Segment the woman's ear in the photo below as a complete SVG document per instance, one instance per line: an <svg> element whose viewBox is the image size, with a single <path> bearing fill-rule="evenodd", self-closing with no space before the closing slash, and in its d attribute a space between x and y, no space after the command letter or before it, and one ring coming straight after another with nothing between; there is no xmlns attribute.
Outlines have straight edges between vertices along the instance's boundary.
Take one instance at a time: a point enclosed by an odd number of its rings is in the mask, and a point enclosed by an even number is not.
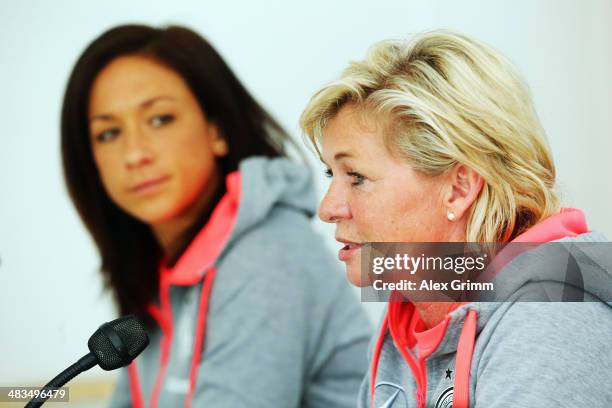
<svg viewBox="0 0 612 408"><path fill-rule="evenodd" d="M453 168L451 168L448 174L449 189L444 199L444 205L447 212L448 219L451 221L460 220L469 209L478 196L484 184L484 180L481 175L471 168L458 162Z"/></svg>
<svg viewBox="0 0 612 408"><path fill-rule="evenodd" d="M212 153L217 157L223 157L227 155L229 150L228 144L226 140L222 135L217 125L213 123L210 123L209 127L209 131Z"/></svg>

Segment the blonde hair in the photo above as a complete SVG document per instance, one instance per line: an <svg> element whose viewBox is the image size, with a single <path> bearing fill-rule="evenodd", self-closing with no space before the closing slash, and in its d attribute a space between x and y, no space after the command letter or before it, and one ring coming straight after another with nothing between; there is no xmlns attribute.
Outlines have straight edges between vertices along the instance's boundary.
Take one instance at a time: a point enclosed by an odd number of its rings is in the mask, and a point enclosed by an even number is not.
<svg viewBox="0 0 612 408"><path fill-rule="evenodd" d="M506 242L550 215L559 211L559 198L554 190L555 168L545 136L535 112L527 86L512 64L488 45L460 34L442 30L437 30L418 35L409 42L389 40L374 44L363 61L352 62L339 78L320 89L312 98L301 116L300 125L318 152L318 142L327 123L349 102L392 125L386 141L391 153L401 153L418 171L433 176L441 174L460 162L477 171L484 179L484 186L469 211L466 235L467 242Z"/></svg>

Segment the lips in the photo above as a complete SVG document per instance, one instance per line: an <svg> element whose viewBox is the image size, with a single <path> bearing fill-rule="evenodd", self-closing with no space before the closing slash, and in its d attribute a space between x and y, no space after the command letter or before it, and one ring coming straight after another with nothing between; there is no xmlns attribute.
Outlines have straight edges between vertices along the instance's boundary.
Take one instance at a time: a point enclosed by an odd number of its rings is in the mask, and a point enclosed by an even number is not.
<svg viewBox="0 0 612 408"><path fill-rule="evenodd" d="M363 244L352 243L348 243L342 248L345 249L352 249L357 247L361 247Z"/></svg>
<svg viewBox="0 0 612 408"><path fill-rule="evenodd" d="M158 191L162 186L170 177L168 176L162 176L155 178L149 179L138 183L129 188L131 192L138 193L150 193Z"/></svg>
<svg viewBox="0 0 612 408"><path fill-rule="evenodd" d="M349 260L358 253L363 244L346 240L341 238L336 238L336 240L344 244L345 244L339 251L338 256L339 260L345 262Z"/></svg>

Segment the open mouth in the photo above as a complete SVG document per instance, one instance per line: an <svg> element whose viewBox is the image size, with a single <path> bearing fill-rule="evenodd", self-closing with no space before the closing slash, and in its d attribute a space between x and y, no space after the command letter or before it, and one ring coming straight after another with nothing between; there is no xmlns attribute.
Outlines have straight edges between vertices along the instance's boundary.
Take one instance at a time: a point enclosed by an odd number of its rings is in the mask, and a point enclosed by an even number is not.
<svg viewBox="0 0 612 408"><path fill-rule="evenodd" d="M346 243L339 251L338 257L340 261L347 261L352 258L355 254L359 252L359 250L363 245L364 244L352 243Z"/></svg>
<svg viewBox="0 0 612 408"><path fill-rule="evenodd" d="M363 244L352 243L348 243L341 249L345 250L352 249L363 246Z"/></svg>

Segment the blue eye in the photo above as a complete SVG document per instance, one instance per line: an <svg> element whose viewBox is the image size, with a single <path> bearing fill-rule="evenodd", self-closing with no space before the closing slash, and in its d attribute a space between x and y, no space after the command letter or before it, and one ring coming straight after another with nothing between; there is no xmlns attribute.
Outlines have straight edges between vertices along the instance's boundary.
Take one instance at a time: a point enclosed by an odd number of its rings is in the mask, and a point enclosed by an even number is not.
<svg viewBox="0 0 612 408"><path fill-rule="evenodd" d="M355 180L351 183L353 186L357 186L363 184L364 180L365 182L365 177L359 173L355 172L347 172L347 175L351 176Z"/></svg>
<svg viewBox="0 0 612 408"><path fill-rule="evenodd" d="M165 114L163 115L159 115L155 116L150 120L151 124L155 127L160 127L172 122L174 120L174 116L169 114Z"/></svg>
<svg viewBox="0 0 612 408"><path fill-rule="evenodd" d="M324 172L325 177L330 178L332 178L333 177L333 173L331 169L329 168L327 168Z"/></svg>
<svg viewBox="0 0 612 408"><path fill-rule="evenodd" d="M110 128L103 131L99 133L95 136L95 140L98 142L102 143L110 141L114 139L118 136L119 132L119 128L114 127L116 128Z"/></svg>

